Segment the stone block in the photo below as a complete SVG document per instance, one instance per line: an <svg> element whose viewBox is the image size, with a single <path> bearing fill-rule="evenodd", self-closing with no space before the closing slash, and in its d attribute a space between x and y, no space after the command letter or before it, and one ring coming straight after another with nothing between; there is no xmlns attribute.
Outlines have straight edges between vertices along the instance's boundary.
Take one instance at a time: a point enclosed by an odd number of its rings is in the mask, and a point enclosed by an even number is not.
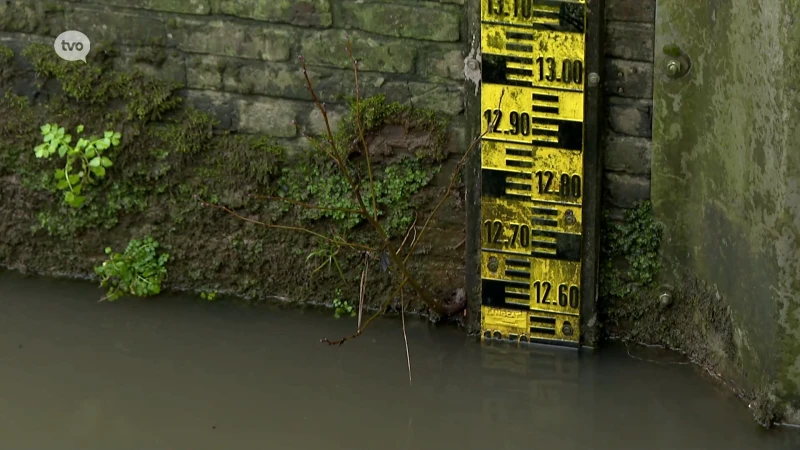
<svg viewBox="0 0 800 450"><path fill-rule="evenodd" d="M655 23L656 0L607 0L605 3L605 13L607 21L618 21Z"/></svg>
<svg viewBox="0 0 800 450"><path fill-rule="evenodd" d="M268 22L276 22L304 26L329 27L332 23L332 16L330 4L330 0L211 0L213 4L213 11L218 14L222 14Z"/></svg>
<svg viewBox="0 0 800 450"><path fill-rule="evenodd" d="M183 51L194 53L202 53L225 56L273 61L285 61L290 58L292 43L296 38L288 27L278 26L258 26L223 20L205 20L178 18L173 23L174 27L171 33L171 42Z"/></svg>
<svg viewBox="0 0 800 450"><path fill-rule="evenodd" d="M651 172L652 156L652 142L650 139L626 136L609 133L604 142L604 169L608 171L623 172L628 174L649 177Z"/></svg>
<svg viewBox="0 0 800 450"><path fill-rule="evenodd" d="M62 12L63 8L51 8L43 2L37 2L21 0L8 0L0 2L0 31L32 33L41 34L48 34L54 31L53 26L54 18L57 23L59 18L63 17Z"/></svg>
<svg viewBox="0 0 800 450"><path fill-rule="evenodd" d="M210 0L91 0L91 3L122 7L148 9L150 10L189 14L198 14L202 15L209 14L211 10L210 5Z"/></svg>
<svg viewBox="0 0 800 450"><path fill-rule="evenodd" d="M607 113L609 128L616 133L638 137L645 137L650 138L652 135L652 101L626 99L615 97L608 98L608 113Z"/></svg>
<svg viewBox="0 0 800 450"><path fill-rule="evenodd" d="M129 72L136 69L147 75L153 76L158 78L177 82L186 85L186 69L183 57L179 52L161 47L142 47L136 48L130 47L126 47L121 49L119 57L115 58L114 63L115 69L122 71Z"/></svg>
<svg viewBox="0 0 800 450"><path fill-rule="evenodd" d="M429 109L452 115L460 114L464 109L464 94L462 89L458 86L453 86L429 83L398 81L392 81L386 83L381 90L386 96L387 101L395 101L401 103L413 105L415 107Z"/></svg>
<svg viewBox="0 0 800 450"><path fill-rule="evenodd" d="M456 12L438 7L419 5L409 5L385 3L371 3L348 2L337 4L335 8L337 23L346 28L352 28L383 35L435 41L452 42L458 41L460 37L460 26L459 17Z"/></svg>
<svg viewBox="0 0 800 450"><path fill-rule="evenodd" d="M79 6L75 6L65 13L64 24L65 29L81 30L94 43L103 41L132 46L143 46L147 45L164 46L167 41L167 33L166 24L156 16L140 10L104 9Z"/></svg>
<svg viewBox="0 0 800 450"><path fill-rule="evenodd" d="M655 36L654 25L650 23L608 22L606 28L605 55L609 57L638 61L652 62L654 58L654 40Z"/></svg>
<svg viewBox="0 0 800 450"><path fill-rule="evenodd" d="M419 45L413 41L387 38L380 39L361 33L352 33L342 30L326 30L324 31L308 31L301 40L301 53L308 64L337 67L349 69L353 66L346 51L346 45L348 34L351 40L354 57L359 60L359 70L394 73L410 73L413 69Z"/></svg>
<svg viewBox="0 0 800 450"><path fill-rule="evenodd" d="M604 189L607 194L605 199L607 203L620 208L633 208L638 202L650 199L650 180L644 177L613 173L604 173Z"/></svg>
<svg viewBox="0 0 800 450"><path fill-rule="evenodd" d="M647 99L652 99L653 93L653 63L630 61L610 58L606 60L606 81L604 85L607 94L623 97Z"/></svg>
<svg viewBox="0 0 800 450"><path fill-rule="evenodd" d="M278 138L292 138L298 136L298 127L292 122L308 116L311 105L307 102L302 102L258 96L245 96L209 91L187 91L186 96L188 104L213 115L220 120L222 126L227 126L244 133L259 133Z"/></svg>
<svg viewBox="0 0 800 450"><path fill-rule="evenodd" d="M186 59L186 86L191 89L208 90L222 90L223 86L223 75L225 68L225 58L211 55L188 55Z"/></svg>
<svg viewBox="0 0 800 450"><path fill-rule="evenodd" d="M463 46L459 45L432 45L419 50L420 52L417 65L417 71L421 76L430 78L435 77L451 79L460 81L464 79L464 58L465 58Z"/></svg>

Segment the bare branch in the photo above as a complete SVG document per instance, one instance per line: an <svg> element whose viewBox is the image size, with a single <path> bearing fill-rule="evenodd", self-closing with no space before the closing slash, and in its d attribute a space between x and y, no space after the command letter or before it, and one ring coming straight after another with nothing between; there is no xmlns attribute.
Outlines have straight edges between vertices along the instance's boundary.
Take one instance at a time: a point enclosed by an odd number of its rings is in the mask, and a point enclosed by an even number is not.
<svg viewBox="0 0 800 450"><path fill-rule="evenodd" d="M402 328L404 340L407 359L407 363L409 379L409 383L412 384L412 372L410 359L410 355L407 335L404 314L404 291L405 290L401 289L400 294L401 312L401 316Z"/></svg>
<svg viewBox="0 0 800 450"><path fill-rule="evenodd" d="M407 279L403 279L396 290L386 299L377 312L370 317L357 331L355 334L338 340L332 341L326 338L321 339L320 342L333 346L334 345L343 345L346 341L357 338L362 335L364 331L370 324L374 320L385 312L390 305L392 300L398 295L398 293L406 283Z"/></svg>
<svg viewBox="0 0 800 450"><path fill-rule="evenodd" d="M457 165L447 189L437 205L431 212L422 227L416 241L412 243L411 247L403 262L407 262L416 246L421 240L423 234L431 220L442 206L449 196L457 180L459 174L471 152L486 134L496 125L500 118L499 115L494 121L479 137L475 138ZM502 89L498 105L498 109L500 109L505 92L505 89Z"/></svg>
<svg viewBox="0 0 800 450"><path fill-rule="evenodd" d="M353 67L355 81L356 97L356 111L355 118L359 137L366 157L369 180L373 206L373 218L377 220L378 215L374 180L369 149L365 139L363 127L361 121L360 92L359 77L358 62L354 57L352 51L351 43L348 37L346 48Z"/></svg>
<svg viewBox="0 0 800 450"><path fill-rule="evenodd" d="M343 240L333 239L316 232L307 228L285 225L272 224L248 218L237 213L226 206L213 204L200 201L203 206L221 210L241 220L263 226L269 228L297 231L309 234L317 237L329 242L342 246L360 250L375 251L376 249L364 245L347 242Z"/></svg>

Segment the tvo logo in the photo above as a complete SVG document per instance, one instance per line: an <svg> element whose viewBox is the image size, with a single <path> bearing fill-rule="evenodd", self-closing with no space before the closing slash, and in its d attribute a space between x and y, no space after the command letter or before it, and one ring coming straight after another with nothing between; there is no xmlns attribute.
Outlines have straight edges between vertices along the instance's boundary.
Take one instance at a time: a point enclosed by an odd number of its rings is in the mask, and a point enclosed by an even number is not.
<svg viewBox="0 0 800 450"><path fill-rule="evenodd" d="M86 64L86 57L90 50L91 46L90 41L86 35L79 31L71 30L62 33L54 40L54 49L57 55L63 59L69 61L82 61Z"/></svg>

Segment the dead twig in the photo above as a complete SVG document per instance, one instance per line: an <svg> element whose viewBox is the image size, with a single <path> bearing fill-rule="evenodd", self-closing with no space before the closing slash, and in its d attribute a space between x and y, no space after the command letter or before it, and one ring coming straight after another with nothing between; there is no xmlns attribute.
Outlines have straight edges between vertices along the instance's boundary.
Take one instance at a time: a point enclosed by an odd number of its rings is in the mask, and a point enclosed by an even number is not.
<svg viewBox="0 0 800 450"><path fill-rule="evenodd" d="M500 118L499 115L495 120L479 137L474 140L458 163L454 171L453 175L446 191L438 203L428 216L419 233L417 240L412 244L406 257L403 261L404 265L412 254L418 242L420 242L423 234L426 230L430 222L440 208L449 197L452 190L456 184L460 173L468 158L472 151L486 134L497 125ZM498 103L498 108L500 110L505 92L503 88Z"/></svg>
<svg viewBox="0 0 800 450"><path fill-rule="evenodd" d="M363 326L358 329L354 334L344 338L332 341L326 338L321 339L320 342L325 343L332 346L335 345L341 346L347 341L361 336L370 323L385 312L391 304L391 302L397 295L400 289L405 285L407 280L404 279L391 295L384 302L375 314L374 314L365 322Z"/></svg>
<svg viewBox="0 0 800 450"><path fill-rule="evenodd" d="M403 289L401 289L400 292L401 314L401 318L403 335L404 340L407 359L407 363L409 379L409 383L412 384L412 372L410 359L410 355L407 335L404 317L404 298Z"/></svg>
<svg viewBox="0 0 800 450"><path fill-rule="evenodd" d="M369 260L368 255L365 255L364 262L364 267L362 271L362 275L360 284L359 307L357 327L360 329L361 328L362 316L366 291L366 286L368 270L368 264Z"/></svg>
<svg viewBox="0 0 800 450"><path fill-rule="evenodd" d="M201 204L206 207L218 209L223 211L241 220L263 226L268 228L281 229L301 232L309 234L328 242L358 250L375 251L377 250L365 245L352 243L342 240L330 238L314 231L306 228L294 226L273 224L252 219L242 216L226 206L201 201Z"/></svg>

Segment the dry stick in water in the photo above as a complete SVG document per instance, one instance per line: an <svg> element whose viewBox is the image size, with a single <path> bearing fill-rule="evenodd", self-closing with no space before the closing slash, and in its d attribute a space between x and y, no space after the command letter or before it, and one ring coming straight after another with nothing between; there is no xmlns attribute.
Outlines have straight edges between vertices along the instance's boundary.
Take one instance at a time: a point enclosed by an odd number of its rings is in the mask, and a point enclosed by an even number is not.
<svg viewBox="0 0 800 450"><path fill-rule="evenodd" d="M408 279L403 279L397 288L393 292L384 302L378 310L365 322L363 326L358 329L357 332L350 336L333 341L326 338L321 339L320 342L326 343L329 345L342 345L347 341L359 337L370 323L385 312L390 305L392 300L396 297L405 284Z"/></svg>
<svg viewBox="0 0 800 450"><path fill-rule="evenodd" d="M365 255L364 260L364 267L362 271L362 278L361 276L359 303L358 321L357 325L359 329L361 328L362 316L366 291L366 285L368 270L368 265L369 259L368 255Z"/></svg>
<svg viewBox="0 0 800 450"><path fill-rule="evenodd" d="M403 288L400 291L401 315L402 328L404 340L407 359L408 372L409 376L409 383L412 384L412 373L407 335L404 316L404 299Z"/></svg>

